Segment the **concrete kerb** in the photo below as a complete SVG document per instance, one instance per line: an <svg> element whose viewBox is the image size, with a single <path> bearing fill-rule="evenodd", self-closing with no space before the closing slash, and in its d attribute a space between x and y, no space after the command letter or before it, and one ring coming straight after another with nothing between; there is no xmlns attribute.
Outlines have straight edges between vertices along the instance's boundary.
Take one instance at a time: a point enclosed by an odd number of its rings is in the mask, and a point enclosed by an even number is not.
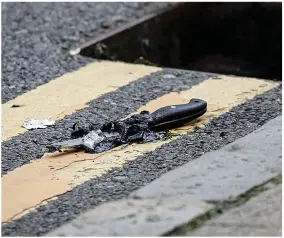
<svg viewBox="0 0 284 238"><path fill-rule="evenodd" d="M275 183L279 183L281 173L279 163L281 164L281 116L272 120L256 131L217 151L206 154L200 158L170 172L146 186L133 193L128 198L104 204L88 212L71 222L48 234L46 236L63 235L143 235L156 235L171 234L176 235L184 232L183 228L176 228L189 223L190 230L197 228L207 220L216 216L226 210L244 203L251 197L268 188L268 184ZM189 166L197 162L202 163L212 156L217 160L222 160L231 153L234 166L245 157L249 157L249 161L257 157L249 170L244 170L242 176L235 176L239 178L247 179L246 173L256 170L263 173L266 171L266 175L261 178L259 177L251 183L244 182L244 186L238 186L237 192L227 194L228 187L222 187L224 192L222 196L209 196L206 190L205 195L200 193L193 193L192 190L180 190L180 187L176 187L176 193L171 185L171 193L164 194L158 189L157 185L163 183L162 191L168 191L172 181L178 181L179 177L188 178L182 170L189 170ZM218 201L214 206L203 201L204 200L213 200ZM269 162L263 158L269 154ZM187 188L192 188L186 179ZM266 143L261 148L259 143ZM178 176L173 176L172 172L180 175ZM106 227L112 227L112 230L106 229ZM121 215L122 211L128 214ZM223 181L218 176L219 182ZM239 148L243 148L241 154ZM264 139L269 137L269 141ZM227 167L221 167L223 170ZM216 156L216 154L223 156ZM259 156L252 156L256 154ZM174 232L168 233L173 230Z"/></svg>

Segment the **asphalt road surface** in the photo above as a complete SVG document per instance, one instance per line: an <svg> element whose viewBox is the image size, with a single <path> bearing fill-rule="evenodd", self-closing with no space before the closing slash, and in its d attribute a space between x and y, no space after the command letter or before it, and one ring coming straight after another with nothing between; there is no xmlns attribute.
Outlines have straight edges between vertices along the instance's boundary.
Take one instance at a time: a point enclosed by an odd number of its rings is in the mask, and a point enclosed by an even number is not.
<svg viewBox="0 0 284 238"><path fill-rule="evenodd" d="M191 161L196 160L208 152L217 150L255 131L266 123L282 114L282 82L250 78L244 78L183 70L162 68L113 62L98 61L80 56L71 57L67 54L71 46L108 31L167 5L163 3L2 3L2 236L31 236L44 235L77 217L81 214L108 201L115 201L125 197L170 171ZM195 97L208 101L208 112L194 123L173 131L173 137L156 143L136 144L119 147L111 151L97 155L76 151L48 153L47 146L51 143L68 139L74 123L84 126L92 123L97 129L106 121L124 118L132 113L146 109L153 111L162 106L177 104L188 101ZM24 118L51 119L56 121L55 125L47 128L28 131L20 126Z"/></svg>

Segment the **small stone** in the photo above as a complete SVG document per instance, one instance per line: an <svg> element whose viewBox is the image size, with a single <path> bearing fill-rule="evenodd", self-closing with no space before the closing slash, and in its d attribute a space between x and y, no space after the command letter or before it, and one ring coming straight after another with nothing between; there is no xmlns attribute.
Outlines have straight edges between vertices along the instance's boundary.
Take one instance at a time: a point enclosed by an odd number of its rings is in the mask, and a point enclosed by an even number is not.
<svg viewBox="0 0 284 238"><path fill-rule="evenodd" d="M167 74L163 76L163 78L168 79L172 78L176 78L177 77L171 74Z"/></svg>
<svg viewBox="0 0 284 238"><path fill-rule="evenodd" d="M105 21L101 23L101 27L105 29L108 29L110 27L110 23Z"/></svg>
<svg viewBox="0 0 284 238"><path fill-rule="evenodd" d="M122 182L128 179L128 177L126 176L117 176L113 178L113 180L118 182Z"/></svg>
<svg viewBox="0 0 284 238"><path fill-rule="evenodd" d="M219 136L222 137L224 137L226 133L222 131Z"/></svg>

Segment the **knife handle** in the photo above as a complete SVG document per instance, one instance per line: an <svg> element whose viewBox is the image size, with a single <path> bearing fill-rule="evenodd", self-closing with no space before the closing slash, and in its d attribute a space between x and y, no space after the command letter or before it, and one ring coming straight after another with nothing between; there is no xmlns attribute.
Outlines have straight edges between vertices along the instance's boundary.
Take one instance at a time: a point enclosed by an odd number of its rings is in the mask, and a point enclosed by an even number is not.
<svg viewBox="0 0 284 238"><path fill-rule="evenodd" d="M163 107L151 113L152 121L149 126L153 129L169 129L183 125L199 117L205 113L207 109L207 104L204 100L198 99L192 98L189 103L185 104L175 105Z"/></svg>

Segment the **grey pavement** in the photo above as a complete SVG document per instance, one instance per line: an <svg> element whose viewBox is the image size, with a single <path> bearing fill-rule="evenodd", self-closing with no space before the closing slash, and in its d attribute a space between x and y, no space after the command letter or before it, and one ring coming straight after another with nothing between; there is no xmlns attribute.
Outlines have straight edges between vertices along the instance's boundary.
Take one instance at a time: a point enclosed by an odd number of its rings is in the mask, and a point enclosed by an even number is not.
<svg viewBox="0 0 284 238"><path fill-rule="evenodd" d="M262 127L248 135L235 141L218 150L207 153L202 156L197 160L192 161L174 170L163 175L158 179L146 186L133 193L132 196L141 198L170 196L188 194L194 195L204 200L211 201L221 201L228 200L237 196L245 192L253 187L261 184L270 179L282 174L282 115L268 122Z"/></svg>
<svg viewBox="0 0 284 238"><path fill-rule="evenodd" d="M48 236L157 236L175 228L179 225L183 224L211 209L213 206L206 203L192 196L181 196L177 197L157 198L142 199L124 199L104 204L94 209L87 212L71 222L46 235Z"/></svg>
<svg viewBox="0 0 284 238"><path fill-rule="evenodd" d="M197 160L188 163L172 171L165 174L160 178L131 194L129 198L107 203L87 212L69 223L48 234L48 236L124 236L153 236L162 235L186 223L203 214L213 207L205 204L202 200L227 201L280 174L281 174L281 146L282 118L280 115L252 133L216 151L207 153ZM279 234L279 212L281 217L281 185L269 193L252 199L241 211L233 210L222 220L218 224L223 227L221 222L227 220L228 223L236 224L231 230L225 225L217 235L230 232L231 236L235 234L235 230L244 224L246 226L242 234L246 235L247 227L259 228L259 234ZM214 229L214 219L208 229ZM263 223L267 223L266 231L265 226L261 227ZM258 219L259 223L250 221ZM265 221L272 219L271 224ZM247 220L241 220L244 215ZM149 216L153 218L149 220Z"/></svg>
<svg viewBox="0 0 284 238"><path fill-rule="evenodd" d="M200 228L190 233L191 232L186 233L185 236L277 236L282 237L282 183L276 187L264 192L257 196L250 199L248 202L241 206L233 209L224 214L217 218L209 221Z"/></svg>

